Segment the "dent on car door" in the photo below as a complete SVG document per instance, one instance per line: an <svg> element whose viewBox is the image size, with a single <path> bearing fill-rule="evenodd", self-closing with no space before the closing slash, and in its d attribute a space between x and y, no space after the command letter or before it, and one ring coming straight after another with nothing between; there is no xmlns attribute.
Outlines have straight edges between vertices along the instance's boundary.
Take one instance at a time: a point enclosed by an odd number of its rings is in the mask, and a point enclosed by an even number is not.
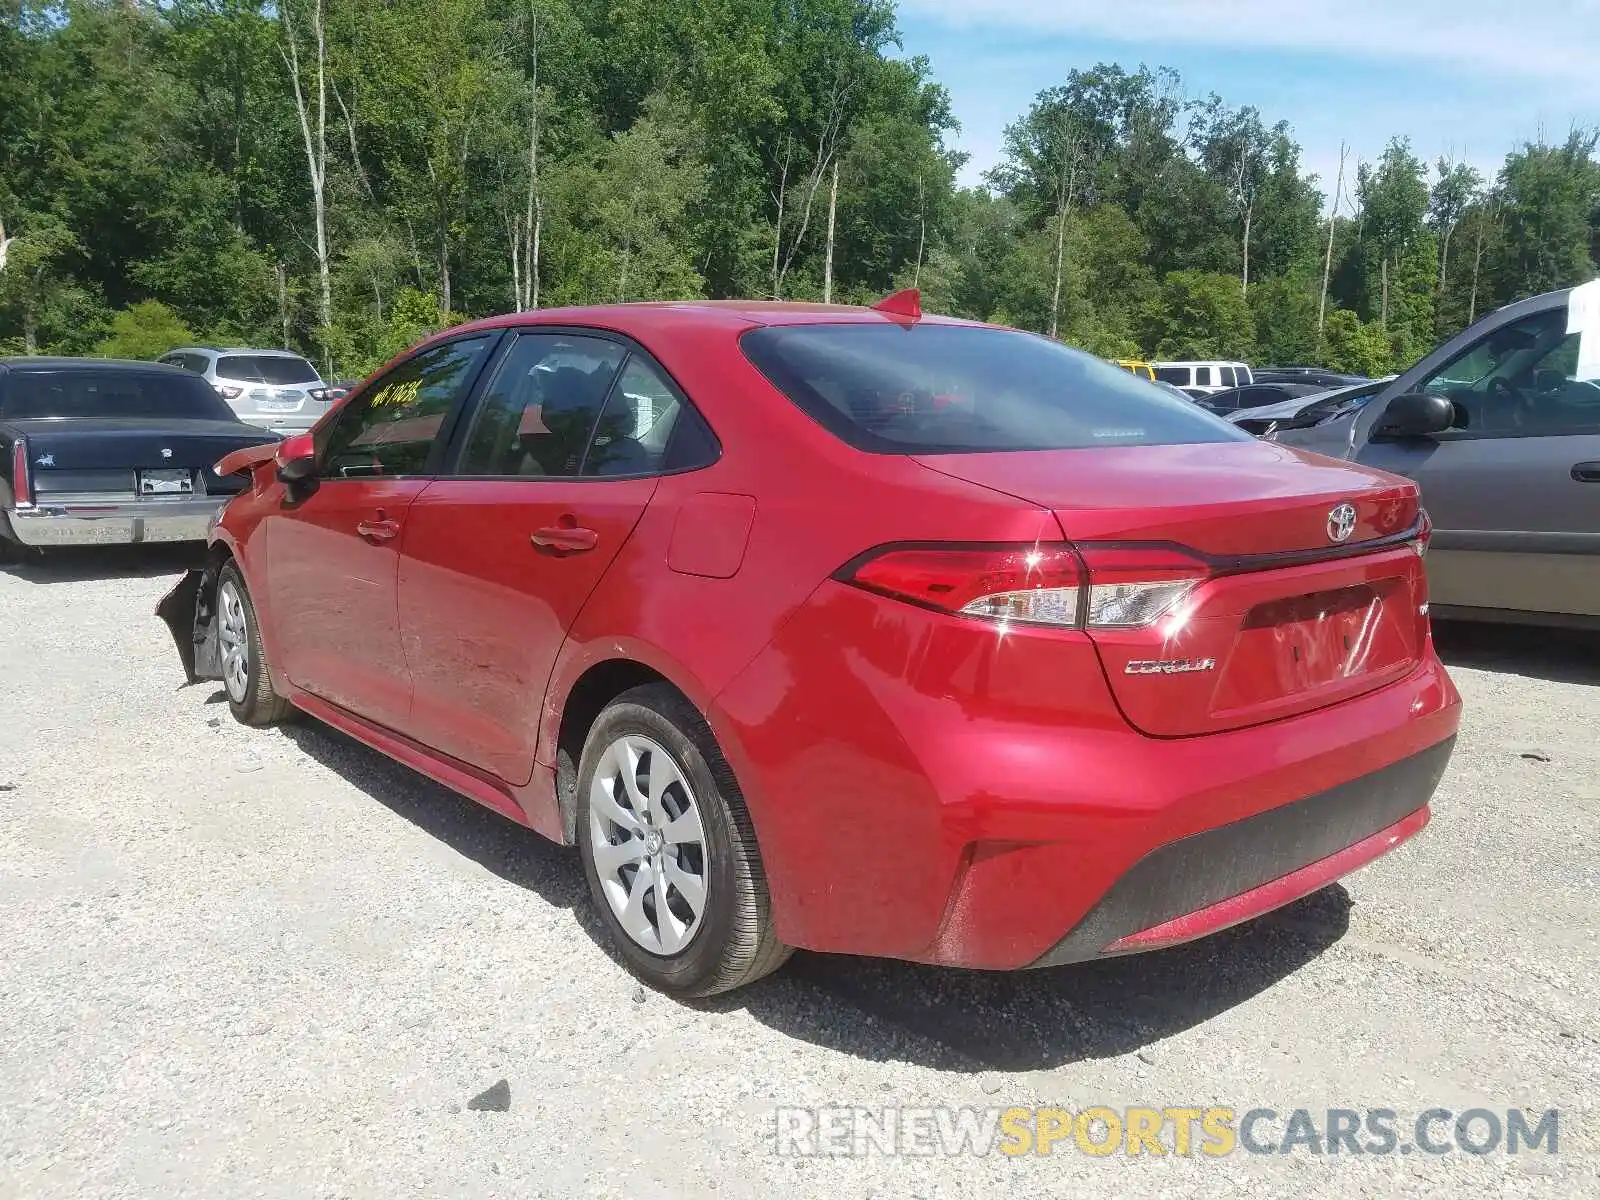
<svg viewBox="0 0 1600 1200"><path fill-rule="evenodd" d="M318 465L315 486L284 498L280 508L267 519L268 575L277 640L284 670L296 686L383 726L403 730L411 710L411 681L400 646L396 614L398 555L411 502L427 485L439 431L463 388L469 384L494 338L480 335L429 349L400 365L346 408L318 436Z"/></svg>
<svg viewBox="0 0 1600 1200"><path fill-rule="evenodd" d="M517 786L532 778L540 711L550 673L567 632L634 528L654 493L685 401L653 362L620 343L595 336L539 331L519 334L501 357L462 434L454 472L427 487L411 509L400 568L399 605L402 640L416 686L413 723L419 741Z"/></svg>
<svg viewBox="0 0 1600 1200"><path fill-rule="evenodd" d="M1579 378L1579 333L1566 333L1566 308L1553 307L1496 328L1428 375L1413 388L1445 395L1456 405L1456 425L1434 438L1368 442L1359 452L1359 460L1416 478L1436 528L1428 566L1432 599L1437 607L1600 617L1600 381Z"/></svg>

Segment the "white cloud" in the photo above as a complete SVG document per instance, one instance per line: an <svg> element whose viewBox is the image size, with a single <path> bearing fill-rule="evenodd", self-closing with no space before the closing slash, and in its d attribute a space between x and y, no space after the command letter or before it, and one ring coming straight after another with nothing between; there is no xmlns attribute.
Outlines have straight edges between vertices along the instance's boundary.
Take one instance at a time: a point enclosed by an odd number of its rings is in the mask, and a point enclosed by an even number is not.
<svg viewBox="0 0 1600 1200"><path fill-rule="evenodd" d="M1600 94L1600 0L1525 0L1521 5L1492 0L1117 0L899 0L902 13L932 17L954 27L1096 37L1120 41L1280 50L1341 57L1424 62L1502 79L1519 78L1556 90L1568 90L1575 102L1586 103Z"/></svg>

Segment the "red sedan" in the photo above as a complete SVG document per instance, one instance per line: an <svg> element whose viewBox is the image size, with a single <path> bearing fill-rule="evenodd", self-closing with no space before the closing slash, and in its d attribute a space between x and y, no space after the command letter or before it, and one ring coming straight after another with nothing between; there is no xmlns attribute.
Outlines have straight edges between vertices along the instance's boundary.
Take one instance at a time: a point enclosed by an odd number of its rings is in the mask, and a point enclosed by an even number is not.
<svg viewBox="0 0 1600 1200"><path fill-rule="evenodd" d="M1452 749L1461 702L1432 648L1423 560L1430 528L1411 481L1258 440L1112 365L1027 333L921 315L913 293L868 309L747 303L646 304L520 314L458 327L417 348L352 393L309 434L224 460L251 480L211 533L210 560L162 602L191 678L221 678L236 718L260 725L302 710L579 853L600 915L633 971L657 988L701 996L746 984L778 967L794 947L999 970L1059 964L1169 945L1225 928L1320 888L1417 833Z"/></svg>

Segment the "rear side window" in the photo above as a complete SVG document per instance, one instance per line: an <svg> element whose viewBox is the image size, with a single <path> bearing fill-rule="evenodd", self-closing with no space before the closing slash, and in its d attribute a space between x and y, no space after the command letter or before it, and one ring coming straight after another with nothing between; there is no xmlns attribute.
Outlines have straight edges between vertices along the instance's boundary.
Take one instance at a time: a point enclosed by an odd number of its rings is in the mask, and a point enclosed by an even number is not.
<svg viewBox="0 0 1600 1200"><path fill-rule="evenodd" d="M1234 367L1226 367L1219 368L1222 386L1231 388L1237 386L1241 381L1236 379Z"/></svg>
<svg viewBox="0 0 1600 1200"><path fill-rule="evenodd" d="M870 452L918 454L1066 449L1105 445L1195 444L1247 440L1249 435L1112 364L1035 335L981 326L838 324L765 328L746 333L740 341L746 355L762 373L804 411L847 443Z"/></svg>
<svg viewBox="0 0 1600 1200"><path fill-rule="evenodd" d="M191 418L234 421L234 414L209 385L195 375L159 370L126 370L72 368L46 371L14 370L0 380L0 416L15 418L46 417L81 418L112 417L165 418Z"/></svg>
<svg viewBox="0 0 1600 1200"><path fill-rule="evenodd" d="M295 356L279 355L226 355L217 360L216 375L221 378L244 382L282 385L314 382L319 380L318 371L306 360Z"/></svg>
<svg viewBox="0 0 1600 1200"><path fill-rule="evenodd" d="M1187 367L1162 367L1155 369L1155 377L1159 381L1182 387L1191 385L1191 370Z"/></svg>

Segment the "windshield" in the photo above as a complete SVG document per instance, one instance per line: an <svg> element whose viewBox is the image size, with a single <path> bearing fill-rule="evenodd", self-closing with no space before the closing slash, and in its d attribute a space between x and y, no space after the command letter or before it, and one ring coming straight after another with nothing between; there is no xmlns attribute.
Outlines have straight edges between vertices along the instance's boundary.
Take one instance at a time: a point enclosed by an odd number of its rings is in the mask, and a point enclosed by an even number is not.
<svg viewBox="0 0 1600 1200"><path fill-rule="evenodd" d="M218 358L215 374L220 378L246 382L280 385L320 382L319 374L308 360L290 355L232 355Z"/></svg>
<svg viewBox="0 0 1600 1200"><path fill-rule="evenodd" d="M847 443L870 452L916 454L1071 449L1099 445L1195 444L1246 440L1248 434L1118 367L1036 335L981 326L862 324L769 327L746 333L740 342L748 358L801 409Z"/></svg>
<svg viewBox="0 0 1600 1200"><path fill-rule="evenodd" d="M72 368L56 370L12 370L0 382L0 416L15 418L63 417L68 418L127 417L235 420L232 411L200 377L175 371Z"/></svg>

